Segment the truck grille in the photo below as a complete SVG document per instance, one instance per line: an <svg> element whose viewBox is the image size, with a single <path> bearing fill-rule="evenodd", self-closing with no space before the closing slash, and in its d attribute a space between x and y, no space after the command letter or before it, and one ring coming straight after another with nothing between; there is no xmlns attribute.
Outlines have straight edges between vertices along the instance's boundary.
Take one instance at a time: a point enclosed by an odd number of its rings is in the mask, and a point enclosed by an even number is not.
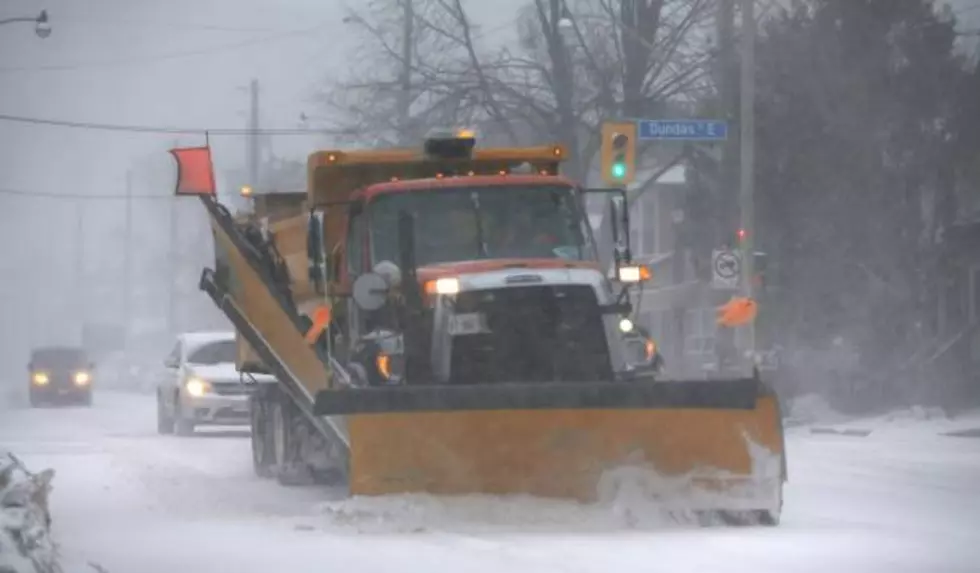
<svg viewBox="0 0 980 573"><path fill-rule="evenodd" d="M490 333L453 337L451 360L452 382L466 384L516 382L594 381L612 379L612 373L602 315L594 290L588 285L543 286L536 285L464 292L457 296L456 313L482 312L486 317Z"/></svg>

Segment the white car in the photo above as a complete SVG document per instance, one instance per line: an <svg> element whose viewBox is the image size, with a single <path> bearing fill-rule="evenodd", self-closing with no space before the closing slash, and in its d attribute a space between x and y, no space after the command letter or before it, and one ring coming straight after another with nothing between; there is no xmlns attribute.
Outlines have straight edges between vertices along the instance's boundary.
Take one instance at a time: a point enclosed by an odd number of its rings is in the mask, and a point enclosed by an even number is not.
<svg viewBox="0 0 980 573"><path fill-rule="evenodd" d="M158 433L165 434L191 435L196 427L202 425L248 425L250 420L249 401L250 388L243 380L236 368L236 347L234 332L196 332L179 334L175 346L164 362L167 371L157 385L157 417ZM268 380L261 379L255 381L264 383Z"/></svg>

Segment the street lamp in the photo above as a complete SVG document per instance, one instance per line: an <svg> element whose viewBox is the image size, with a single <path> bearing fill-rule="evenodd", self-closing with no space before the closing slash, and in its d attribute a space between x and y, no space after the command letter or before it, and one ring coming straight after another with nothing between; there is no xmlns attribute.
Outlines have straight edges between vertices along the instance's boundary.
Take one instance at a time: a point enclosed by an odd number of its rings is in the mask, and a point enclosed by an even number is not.
<svg viewBox="0 0 980 573"><path fill-rule="evenodd" d="M35 22L35 32L38 37L42 39L46 38L51 35L52 29L49 22L48 15L46 10L42 10Z"/></svg>
<svg viewBox="0 0 980 573"><path fill-rule="evenodd" d="M48 15L46 10L42 10L37 17L17 17L4 19L0 20L0 25L24 22L33 22L35 25L35 32L38 37L43 39L50 36L52 29L50 24Z"/></svg>

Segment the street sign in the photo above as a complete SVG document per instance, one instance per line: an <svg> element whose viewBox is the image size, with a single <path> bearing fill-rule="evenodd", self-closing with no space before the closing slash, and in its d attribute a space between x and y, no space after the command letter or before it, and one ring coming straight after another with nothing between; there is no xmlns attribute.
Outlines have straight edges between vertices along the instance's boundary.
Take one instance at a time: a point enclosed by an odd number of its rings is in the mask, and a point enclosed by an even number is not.
<svg viewBox="0 0 980 573"><path fill-rule="evenodd" d="M729 290L734 290L739 288L741 269L741 256L739 252L725 249L718 249L713 251L712 258L712 287L716 289Z"/></svg>
<svg viewBox="0 0 980 573"><path fill-rule="evenodd" d="M728 129L727 122L719 120L701 120L686 119L682 120L641 120L637 122L639 140L665 140L688 141L722 141L727 139Z"/></svg>

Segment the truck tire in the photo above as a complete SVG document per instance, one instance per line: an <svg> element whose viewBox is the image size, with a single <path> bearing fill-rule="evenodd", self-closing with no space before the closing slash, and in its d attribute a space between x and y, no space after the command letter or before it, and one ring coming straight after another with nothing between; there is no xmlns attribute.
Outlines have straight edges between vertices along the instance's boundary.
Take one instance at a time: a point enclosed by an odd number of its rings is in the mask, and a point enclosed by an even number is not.
<svg viewBox="0 0 980 573"><path fill-rule="evenodd" d="M159 391L156 396L157 408L157 430L160 435L168 435L174 433L174 420L166 410L166 407Z"/></svg>
<svg viewBox="0 0 980 573"><path fill-rule="evenodd" d="M254 472L259 478L270 478L274 476L276 463L274 438L270 421L268 402L265 395L260 391L250 398L250 412L251 446Z"/></svg>
<svg viewBox="0 0 980 573"><path fill-rule="evenodd" d="M299 460L298 452L299 448L296 442L294 411L295 407L288 401L288 397L279 395L277 400L270 400L271 420L274 450L275 454L275 475L279 484L285 486L295 486L308 485L312 483L312 478L308 467Z"/></svg>

